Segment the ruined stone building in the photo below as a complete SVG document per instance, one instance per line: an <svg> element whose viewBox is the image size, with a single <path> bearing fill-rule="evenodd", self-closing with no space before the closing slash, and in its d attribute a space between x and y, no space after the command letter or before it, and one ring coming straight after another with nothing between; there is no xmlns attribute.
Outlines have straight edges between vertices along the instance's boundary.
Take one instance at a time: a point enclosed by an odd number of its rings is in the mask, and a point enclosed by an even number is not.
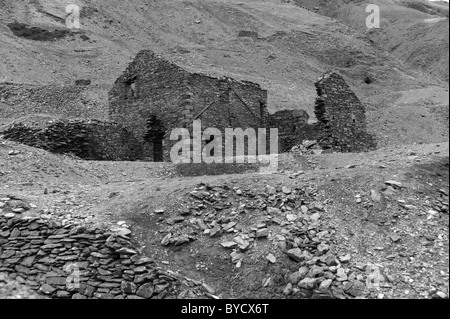
<svg viewBox="0 0 450 319"><path fill-rule="evenodd" d="M303 110L283 110L269 115L267 108L267 91L263 90L258 84L226 78L216 78L204 74L192 73L157 55L150 50L140 52L122 75L118 78L109 94L109 118L129 130L143 145L145 159L152 161L169 161L171 147L179 141L170 141L171 131L176 128L190 128L194 120L202 120L202 129L217 128L224 134L225 128L255 128L279 128L279 152L287 151L306 140L317 140L322 149L343 152L355 152L373 149L376 145L374 137L366 132L365 108L338 73L325 74L316 84L318 95L315 111L318 123L310 124L307 112ZM205 141L204 145L212 141Z"/></svg>
<svg viewBox="0 0 450 319"><path fill-rule="evenodd" d="M376 148L376 144L375 137L367 132L365 109L364 106L355 94L346 83L342 76L334 72L326 74L316 82L318 97L316 101L315 112L317 118L319 122L318 129L318 137L319 143L323 149L344 152L356 152L367 151Z"/></svg>
<svg viewBox="0 0 450 319"><path fill-rule="evenodd" d="M315 107L315 113L318 123L309 123L310 117L306 111L302 110L285 110L279 111L269 116L269 123L271 127L277 127L279 130L279 148L281 152L285 152L307 140L311 141L316 140L322 149L327 151L346 152L358 152L371 150L376 148L376 142L374 136L367 132L365 110L364 106L355 94L346 83L342 76L334 72L326 74L317 80L316 85L318 96Z"/></svg>
<svg viewBox="0 0 450 319"><path fill-rule="evenodd" d="M315 107L316 123L310 124L310 115L300 107L296 110L282 110L269 115L267 102L268 92L255 83L235 80L227 77L218 78L198 73L193 73L157 55L149 50L139 52L134 60L117 80L109 92L101 85L91 85L90 80L77 80L74 85L39 85L7 83L0 84L0 134L11 140L63 154L70 153L85 159L100 160L127 160L170 161L170 152L176 141L170 140L172 129L185 128L192 132L192 125L195 120L202 120L202 129L211 128L218 129L224 138L226 128L254 129L277 128L279 134L278 152L286 152L306 141L316 140L321 149L340 152L360 152L376 148L375 137L367 132L365 107L338 73L327 73L316 82L318 96ZM269 135L266 144L266 152L270 150ZM202 142L202 147L214 140L210 139ZM244 154L248 154L246 145Z"/></svg>
<svg viewBox="0 0 450 319"><path fill-rule="evenodd" d="M24 86L7 84L0 86L0 99L4 106L0 108L1 119L19 119L0 131L5 137L18 142L46 149L56 153L71 153L85 159L102 160L126 160L171 161L170 152L176 141L170 140L172 129L187 128L192 133L192 125L195 120L202 120L202 129L213 128L220 130L224 138L225 128L239 128L244 129L277 128L279 133L278 152L286 152L308 140L316 140L318 145L324 150L342 152L357 152L370 150L376 147L375 137L367 132L365 111L364 106L339 74L333 72L326 74L317 81L316 86L318 94L314 111L318 122L311 124L309 114L303 110L282 110L269 115L267 104L267 92L257 84L225 77L217 78L202 74L190 72L149 51L141 51L108 93L109 105L102 101L96 93L100 88L85 86ZM214 140L210 139L202 142L202 147ZM48 115L51 120L40 124ZM265 143L269 151L270 138ZM39 114L34 117L25 116L30 114ZM20 123L23 116L25 125Z"/></svg>
<svg viewBox="0 0 450 319"><path fill-rule="evenodd" d="M282 110L270 115L269 118L269 125L274 128L278 128L279 136L279 152L286 152L290 150L295 146L300 145L305 140L316 140L318 136L317 126L314 124L309 124L310 115L304 110Z"/></svg>
<svg viewBox="0 0 450 319"><path fill-rule="evenodd" d="M146 50L140 52L126 70L123 75L118 78L109 94L109 111L110 119L122 125L136 136L144 145L145 159L153 161L170 161L170 148L178 141L170 141L170 134L173 128L189 128L194 120L201 120L203 129L210 127L219 129L223 132L225 128L255 128L264 128L268 126L267 93L257 84L249 82L241 82L228 78L215 78L204 74L192 73L170 62L150 51Z"/></svg>

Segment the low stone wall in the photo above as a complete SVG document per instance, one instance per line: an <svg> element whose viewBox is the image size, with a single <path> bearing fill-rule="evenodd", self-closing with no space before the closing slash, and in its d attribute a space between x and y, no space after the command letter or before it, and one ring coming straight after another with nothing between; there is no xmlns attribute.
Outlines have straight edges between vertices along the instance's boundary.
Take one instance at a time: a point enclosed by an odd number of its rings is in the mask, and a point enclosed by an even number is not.
<svg viewBox="0 0 450 319"><path fill-rule="evenodd" d="M57 154L72 154L87 160L139 160L143 159L143 153L142 146L132 134L116 123L91 120L59 120L49 122L43 127L36 127L20 123L14 124L9 127L0 133L7 139L34 147L41 148Z"/></svg>
<svg viewBox="0 0 450 319"><path fill-rule="evenodd" d="M176 278L161 270L157 269L150 258L140 256L133 248L128 237L114 234L100 229L87 229L82 226L64 225L57 221L34 218L0 217L0 225L2 229L0 233L0 272L7 272L11 278L53 298L62 298L83 299L88 298L111 299L134 299L141 298L152 299L173 298L177 295ZM77 278L77 271L81 276Z"/></svg>
<svg viewBox="0 0 450 319"><path fill-rule="evenodd" d="M157 267L153 260L140 254L130 241L131 231L123 225L119 227L85 227L79 219L64 219L47 215L34 215L32 206L20 199L0 196L0 274L7 274L10 279L48 297L60 299L84 299L88 298L107 299L170 299L185 297L186 294L199 296L203 295L201 283L195 283L191 280Z"/></svg>

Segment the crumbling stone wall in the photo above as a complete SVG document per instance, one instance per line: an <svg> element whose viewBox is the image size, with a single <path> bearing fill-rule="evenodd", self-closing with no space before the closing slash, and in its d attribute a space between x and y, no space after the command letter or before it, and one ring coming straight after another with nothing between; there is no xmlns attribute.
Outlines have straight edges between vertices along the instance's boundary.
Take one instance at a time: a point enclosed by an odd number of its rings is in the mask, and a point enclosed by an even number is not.
<svg viewBox="0 0 450 319"><path fill-rule="evenodd" d="M10 106L9 108L0 108L0 118L4 119L11 118L18 118L32 114L39 114L58 115L66 117L74 117L88 119L108 120L108 103L107 88L96 85L85 86L77 85L42 85L44 86L7 83L5 84L0 84L0 102L4 103Z"/></svg>
<svg viewBox="0 0 450 319"><path fill-rule="evenodd" d="M138 140L132 134L116 123L98 121L96 120L58 120L49 122L43 127L37 127L27 124L20 123L14 124L4 130L1 134L7 139L34 147L41 148L57 154L72 154L87 160L110 160L114 161L131 160L139 160L143 158L142 146Z"/></svg>
<svg viewBox="0 0 450 319"><path fill-rule="evenodd" d="M111 229L96 227L88 228L72 221L62 220L51 216L39 217L21 217L12 213L0 214L0 273L7 273L10 278L26 285L36 291L53 298L64 299L84 299L88 298L101 299L172 299L178 296L181 284L178 278L156 266L152 259L139 254L130 241L129 233L117 232ZM1 198L0 205L4 209L12 199L8 198Z"/></svg>
<svg viewBox="0 0 450 319"><path fill-rule="evenodd" d="M342 76L336 73L332 72L326 74L316 82L317 91L319 96L316 101L315 113L319 123L319 132L320 130L319 142L322 148L326 150L332 150L342 152L357 152L370 150L376 148L376 144L375 137L367 132L365 109L362 103L346 83Z"/></svg>
<svg viewBox="0 0 450 319"><path fill-rule="evenodd" d="M295 146L300 145L305 140L316 140L318 133L317 126L308 124L309 116L307 112L303 110L282 110L270 115L269 119L270 127L279 129L279 150L283 152L291 150Z"/></svg>
<svg viewBox="0 0 450 319"><path fill-rule="evenodd" d="M109 113L111 119L119 123L132 132L145 146L145 155L148 160L158 160L153 150L163 144L163 160L168 161L171 147L177 142L168 140L173 128L189 128L194 120L202 120L203 128L214 127L224 132L224 128L264 128L268 126L267 97L267 91L261 89L260 85L249 82L241 82L228 78L215 78L203 74L191 73L157 55L150 51L141 51L122 76L118 78L109 94L110 108ZM151 118L157 119L159 128L165 131L162 142L160 133L157 138L150 133L155 130L148 125Z"/></svg>

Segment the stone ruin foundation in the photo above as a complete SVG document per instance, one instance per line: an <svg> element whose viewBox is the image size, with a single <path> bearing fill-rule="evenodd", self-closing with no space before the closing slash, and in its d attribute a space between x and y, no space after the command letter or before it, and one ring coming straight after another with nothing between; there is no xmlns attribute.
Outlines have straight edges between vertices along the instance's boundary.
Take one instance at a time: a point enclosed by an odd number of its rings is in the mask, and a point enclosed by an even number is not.
<svg viewBox="0 0 450 319"><path fill-rule="evenodd" d="M88 160L128 161L143 160L143 155L142 146L132 134L116 123L94 120L57 120L47 122L44 127L24 124L20 122L7 127L1 134L7 139L33 147L40 148L58 154L71 154L83 159Z"/></svg>

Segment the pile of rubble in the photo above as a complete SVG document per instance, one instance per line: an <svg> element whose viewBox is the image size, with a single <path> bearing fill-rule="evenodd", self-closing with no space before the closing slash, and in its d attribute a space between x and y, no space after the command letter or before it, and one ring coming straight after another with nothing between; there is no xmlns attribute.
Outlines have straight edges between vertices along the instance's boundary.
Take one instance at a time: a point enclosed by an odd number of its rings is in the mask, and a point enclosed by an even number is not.
<svg viewBox="0 0 450 319"><path fill-rule="evenodd" d="M249 255L254 255L255 251L271 264L282 264L289 269L299 269L285 277L285 285L279 288L280 296L296 298L352 298L371 297L380 285L389 285L389 277L383 275L383 271L378 265L353 263L350 252L339 256L333 252L335 229L323 220L326 212L326 203L316 202L316 189L312 187L297 187L293 189L280 185L275 187L267 186L264 192L258 192L252 189L243 189L226 185L212 186L201 184L190 195L190 202L182 207L177 215L166 219L168 227L161 243L165 246L186 244L200 239L204 236L220 239L218 245L230 251L230 262L238 268L242 267ZM264 285L269 285L272 278L268 277ZM165 215L164 210L158 210L156 214Z"/></svg>
<svg viewBox="0 0 450 319"><path fill-rule="evenodd" d="M318 155L322 154L323 151L319 145L317 141L314 141L304 140L301 145L294 146L291 150L291 154L292 153L300 155Z"/></svg>
<svg viewBox="0 0 450 319"><path fill-rule="evenodd" d="M125 299L202 298L208 295L201 283L192 281L177 274L158 267L152 259L142 255L130 242L130 231L124 221L114 228L108 228L93 226L89 228L74 220L59 218L44 214L34 216L28 211L33 207L22 200L12 196L0 198L0 273L5 273L14 281L51 298L62 298L83 299L87 298L110 299ZM2 290L5 286L0 282Z"/></svg>

